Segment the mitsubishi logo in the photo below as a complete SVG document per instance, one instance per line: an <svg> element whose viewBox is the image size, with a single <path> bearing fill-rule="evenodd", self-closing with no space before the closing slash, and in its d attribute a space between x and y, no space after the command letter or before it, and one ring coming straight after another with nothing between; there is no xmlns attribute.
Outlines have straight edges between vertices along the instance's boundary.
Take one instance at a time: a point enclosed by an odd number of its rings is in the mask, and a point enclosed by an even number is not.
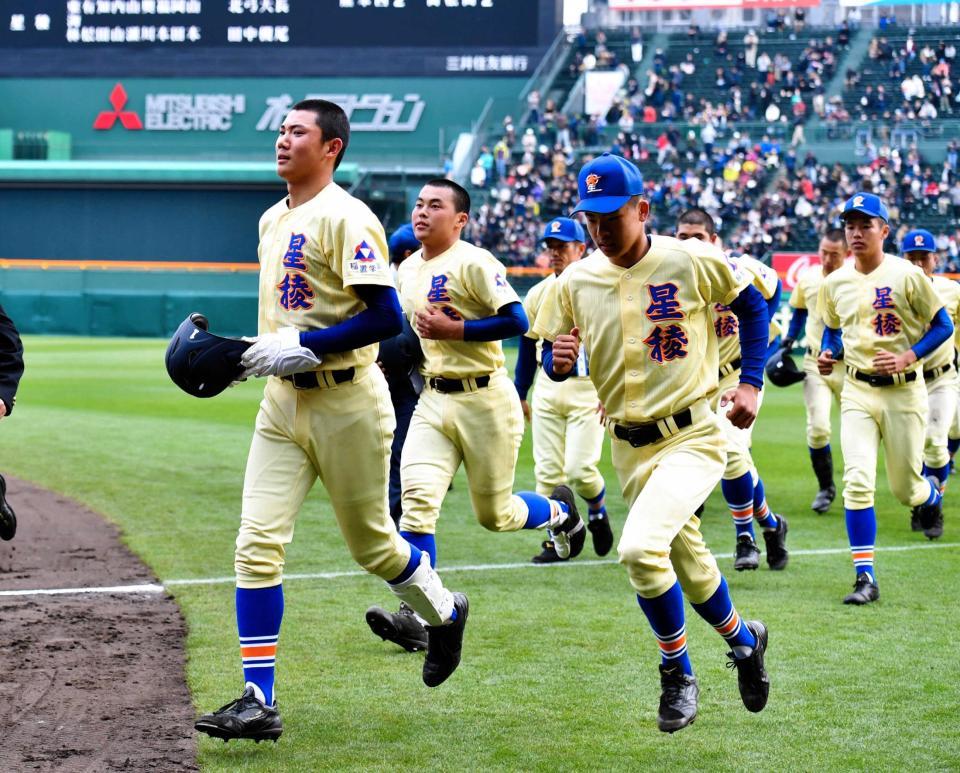
<svg viewBox="0 0 960 773"><path fill-rule="evenodd" d="M117 83L112 90L109 97L109 101L114 111L103 111L98 114L93 125L95 130L110 130L118 118L125 130L143 130L143 125L139 116L133 111L122 110L128 100L128 96L121 83Z"/></svg>

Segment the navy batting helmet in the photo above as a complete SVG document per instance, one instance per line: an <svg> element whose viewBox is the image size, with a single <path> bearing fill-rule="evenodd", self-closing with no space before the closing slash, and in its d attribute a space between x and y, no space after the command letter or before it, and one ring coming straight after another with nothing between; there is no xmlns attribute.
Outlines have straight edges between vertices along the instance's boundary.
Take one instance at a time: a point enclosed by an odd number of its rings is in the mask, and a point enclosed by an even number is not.
<svg viewBox="0 0 960 773"><path fill-rule="evenodd" d="M766 374L771 383L779 387L786 387L803 380L805 376L804 372L800 370L786 348L780 347L770 358L765 367Z"/></svg>
<svg viewBox="0 0 960 773"><path fill-rule="evenodd" d="M223 391L240 376L243 370L240 361L243 354L253 343L237 339L220 337L208 332L209 322L203 314L191 313L180 325L169 343L165 358L167 371L173 382L188 394L203 398L215 396Z"/></svg>

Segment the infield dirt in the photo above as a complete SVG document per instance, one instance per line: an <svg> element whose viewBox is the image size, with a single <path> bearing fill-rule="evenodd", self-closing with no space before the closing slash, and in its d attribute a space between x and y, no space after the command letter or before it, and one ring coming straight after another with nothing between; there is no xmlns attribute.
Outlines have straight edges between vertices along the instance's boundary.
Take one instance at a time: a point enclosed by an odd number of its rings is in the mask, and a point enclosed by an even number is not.
<svg viewBox="0 0 960 773"><path fill-rule="evenodd" d="M196 744L192 727L194 712L185 682L184 623L176 604L164 593L0 596L0 771L196 771ZM7 498L19 517L18 533L12 542L0 542L0 591L128 585L157 582L149 569L122 544L116 526L70 499L9 477Z"/></svg>

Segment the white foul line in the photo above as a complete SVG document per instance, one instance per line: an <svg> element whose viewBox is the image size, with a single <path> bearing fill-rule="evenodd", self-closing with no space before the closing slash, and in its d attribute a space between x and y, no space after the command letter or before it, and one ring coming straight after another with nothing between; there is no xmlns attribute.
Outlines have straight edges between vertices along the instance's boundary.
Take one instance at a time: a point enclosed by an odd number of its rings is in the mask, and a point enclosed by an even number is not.
<svg viewBox="0 0 960 773"><path fill-rule="evenodd" d="M235 584L235 576L223 577L172 579L162 584L148 584L50 589L32 589L0 591L0 597L50 596L86 594L150 594L163 593L172 587ZM441 567L441 574L460 572L477 572L520 569L544 570L552 567L613 565L618 562L614 559L588 559L569 562L556 562L552 564L534 564L530 562L499 564L484 564ZM335 572L284 574L284 582L303 580L331 580L335 579L372 576L361 570ZM876 547L876 552L888 553L921 550L960 548L960 543L918 543L911 545ZM847 555L850 548L825 548L821 549L799 549L790 551L790 556ZM734 554L714 554L717 559L730 559Z"/></svg>

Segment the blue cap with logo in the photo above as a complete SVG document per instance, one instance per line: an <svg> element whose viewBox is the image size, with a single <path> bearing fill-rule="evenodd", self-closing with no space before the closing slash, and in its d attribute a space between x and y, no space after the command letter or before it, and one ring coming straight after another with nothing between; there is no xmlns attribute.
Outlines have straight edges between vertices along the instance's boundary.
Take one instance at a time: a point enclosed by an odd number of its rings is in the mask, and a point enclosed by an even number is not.
<svg viewBox="0 0 960 773"><path fill-rule="evenodd" d="M841 212L840 218L843 219L851 212L858 212L866 215L870 217L878 217L884 220L885 222L889 220L889 214L886 206L880 198L874 194L863 192L858 192L846 201Z"/></svg>
<svg viewBox="0 0 960 773"><path fill-rule="evenodd" d="M396 230L391 236L388 243L390 258L403 258L403 253L408 250L413 251L420 249L420 243L415 236L412 224L407 223Z"/></svg>
<svg viewBox="0 0 960 773"><path fill-rule="evenodd" d="M901 245L901 253L905 254L911 252L928 252L932 253L937 251L934 237L931 232L923 229L915 229L908 232L903 238Z"/></svg>
<svg viewBox="0 0 960 773"><path fill-rule="evenodd" d="M554 239L565 242L586 242L586 236L583 228L580 223L573 219L564 217L558 217L548 222L542 235L541 239L545 241L548 239Z"/></svg>
<svg viewBox="0 0 960 773"><path fill-rule="evenodd" d="M580 171L578 178L578 190L580 201L573 212L588 212L606 214L616 211L634 197L643 193L643 178L641 172L633 163L622 157L607 152L586 164Z"/></svg>

